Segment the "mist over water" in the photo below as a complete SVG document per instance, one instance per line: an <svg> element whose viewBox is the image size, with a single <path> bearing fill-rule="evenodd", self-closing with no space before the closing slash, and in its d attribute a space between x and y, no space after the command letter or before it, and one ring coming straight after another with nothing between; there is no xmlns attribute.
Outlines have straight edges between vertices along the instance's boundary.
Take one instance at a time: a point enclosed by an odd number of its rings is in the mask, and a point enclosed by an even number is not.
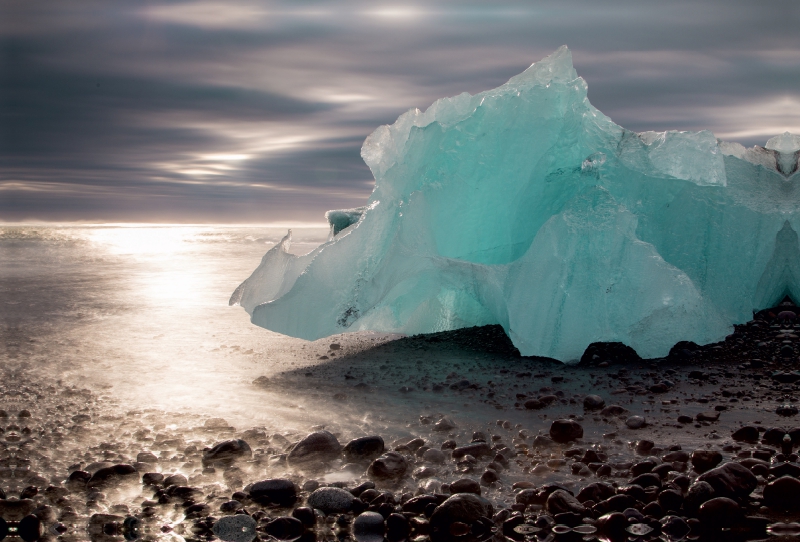
<svg viewBox="0 0 800 542"><path fill-rule="evenodd" d="M2 285L2 361L8 368L20 365L59 373L63 379L78 381L109 390L119 399L141 406L175 411L190 410L224 414L229 421L246 416L251 424L272 416L280 404L260 409L251 408L253 402L263 403L264 395L250 384L256 376L284 370L306 358L300 356L307 343L251 326L245 313L226 306L232 289L256 266L264 252L286 233L284 229L251 227L145 226L40 227L26 226L0 229L0 281ZM327 229L295 228L294 252L308 252L327 237Z"/></svg>

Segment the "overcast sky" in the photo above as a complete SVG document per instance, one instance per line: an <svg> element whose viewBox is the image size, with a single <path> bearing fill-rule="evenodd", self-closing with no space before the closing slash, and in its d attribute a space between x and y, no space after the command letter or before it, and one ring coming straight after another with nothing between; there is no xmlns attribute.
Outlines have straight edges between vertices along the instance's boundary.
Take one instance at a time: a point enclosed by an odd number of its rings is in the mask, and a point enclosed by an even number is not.
<svg viewBox="0 0 800 542"><path fill-rule="evenodd" d="M287 223L321 220L325 210L363 205L372 190L372 177L358 154L364 138L379 125L389 123L411 107L426 108L439 97L494 88L565 43L571 48L577 72L588 82L590 101L619 124L632 130L712 130L719 137L752 146L787 130L800 133L800 4L794 1L720 2L675 1L429 2L411 3L217 0L177 2L90 0L4 0L0 2L0 221L36 220Z"/></svg>

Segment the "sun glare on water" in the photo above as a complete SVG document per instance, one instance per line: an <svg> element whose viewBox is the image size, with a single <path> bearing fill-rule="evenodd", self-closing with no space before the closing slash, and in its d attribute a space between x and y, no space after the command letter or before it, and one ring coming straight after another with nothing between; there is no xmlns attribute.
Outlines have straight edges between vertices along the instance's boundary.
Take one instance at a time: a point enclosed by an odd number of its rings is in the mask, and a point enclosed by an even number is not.
<svg viewBox="0 0 800 542"><path fill-rule="evenodd" d="M197 234L197 229L190 227L141 226L120 226L114 227L92 228L88 235L90 241L102 246L109 253L121 255L154 255L173 254L180 251L186 247L186 242Z"/></svg>

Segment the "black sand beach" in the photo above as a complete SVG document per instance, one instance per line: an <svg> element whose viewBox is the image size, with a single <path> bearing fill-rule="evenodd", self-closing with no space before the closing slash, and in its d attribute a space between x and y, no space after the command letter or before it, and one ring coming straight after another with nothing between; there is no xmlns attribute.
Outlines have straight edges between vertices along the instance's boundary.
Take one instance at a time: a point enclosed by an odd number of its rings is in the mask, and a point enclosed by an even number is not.
<svg viewBox="0 0 800 542"><path fill-rule="evenodd" d="M565 366L552 360L521 358L499 328L490 327L403 338L349 334L309 344L320 364L254 379L254 391L283 397L287 403L300 398L331 422L299 429L269 424L231 426L224 418L149 408L120 402L108 393L48 376L23 360L2 379L2 515L8 536L70 540L154 539L175 536L191 539L360 539L467 540L628 539L683 538L756 539L796 533L800 504L799 429L795 429L798 308L789 301L759 313L719 345L678 344L667 359L642 360L620 345L593 345L579 365ZM352 418L359 412L387 418L383 434L339 422L346 412ZM18 330L5 344L30 339Z"/></svg>

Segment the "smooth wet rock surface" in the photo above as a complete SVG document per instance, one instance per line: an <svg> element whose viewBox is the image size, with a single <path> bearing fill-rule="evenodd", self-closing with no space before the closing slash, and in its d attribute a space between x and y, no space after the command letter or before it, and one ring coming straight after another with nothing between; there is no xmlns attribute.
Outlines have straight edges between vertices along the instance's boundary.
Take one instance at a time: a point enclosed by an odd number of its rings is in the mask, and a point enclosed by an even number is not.
<svg viewBox="0 0 800 542"><path fill-rule="evenodd" d="M335 487L320 488L311 493L308 498L307 503L309 507L320 510L327 514L347 512L352 508L355 497L348 491L344 489Z"/></svg>

